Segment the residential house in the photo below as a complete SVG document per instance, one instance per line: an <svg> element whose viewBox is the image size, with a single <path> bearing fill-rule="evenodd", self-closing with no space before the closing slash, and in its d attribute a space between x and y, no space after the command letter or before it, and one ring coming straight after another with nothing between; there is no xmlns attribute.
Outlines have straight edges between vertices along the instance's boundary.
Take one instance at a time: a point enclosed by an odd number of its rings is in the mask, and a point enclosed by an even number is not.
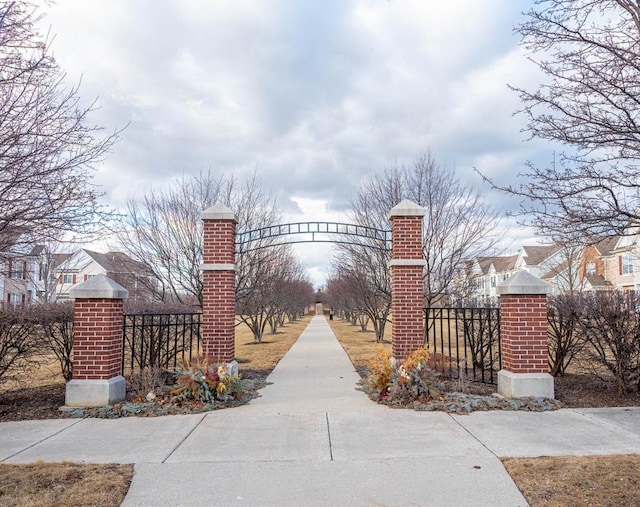
<svg viewBox="0 0 640 507"><path fill-rule="evenodd" d="M466 271L458 276L457 283L458 287L466 286L467 290L460 290L460 298L477 304L494 303L497 301L496 287L501 282L508 279L513 273L515 263L517 255L509 256L496 256L478 257L467 264Z"/></svg>
<svg viewBox="0 0 640 507"><path fill-rule="evenodd" d="M640 229L637 227L627 230L625 235L615 236L615 244L602 258L604 265L604 277L611 282L614 287L624 290L638 290L640 287L640 264L639 260L640 250Z"/></svg>
<svg viewBox="0 0 640 507"><path fill-rule="evenodd" d="M30 304L36 303L43 290L46 264L44 260L46 249L42 246L36 246L28 250L16 248L0 253L0 285L1 303L15 307Z"/></svg>
<svg viewBox="0 0 640 507"><path fill-rule="evenodd" d="M68 299L70 295L70 289L77 284L82 283L99 274L104 274L128 290L130 300L146 300L153 299L157 286L155 278L147 266L132 259L122 252L115 252L101 253L85 249L81 249L69 256L57 266L55 271L58 283L57 294L57 299Z"/></svg>
<svg viewBox="0 0 640 507"><path fill-rule="evenodd" d="M584 249L579 268L579 275L583 283L583 291L588 292L594 291L611 290L615 288L614 284L611 280L611 274L607 272L607 268L605 260L612 256L612 252L615 248L620 236L612 236L604 238L593 244L587 245Z"/></svg>

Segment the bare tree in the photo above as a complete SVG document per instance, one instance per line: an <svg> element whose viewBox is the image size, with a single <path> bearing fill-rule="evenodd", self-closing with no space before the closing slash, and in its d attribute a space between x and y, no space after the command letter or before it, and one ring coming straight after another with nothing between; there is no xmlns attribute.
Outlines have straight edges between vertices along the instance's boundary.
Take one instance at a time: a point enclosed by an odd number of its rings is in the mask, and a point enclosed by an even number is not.
<svg viewBox="0 0 640 507"><path fill-rule="evenodd" d="M174 299L182 303L195 299L202 303L202 285L201 268L203 252L203 231L201 212L220 201L233 210L238 223L237 228L241 231L278 223L280 216L273 199L262 187L255 173L241 183L236 179L223 174L216 176L210 171L202 171L194 176L181 176L172 187L162 191L151 190L139 201L129 199L127 214L122 219L118 232L119 248L128 253L134 260L146 264L158 280L160 299ZM244 294L245 278L250 278L250 269L259 263L255 258L260 256L252 252L237 255L237 278L238 294ZM264 240L253 247L264 246L268 240Z"/></svg>
<svg viewBox="0 0 640 507"><path fill-rule="evenodd" d="M497 221L497 213L481 197L479 193L470 186L462 184L451 170L439 165L431 154L429 151L421 156L409 167L393 167L371 177L363 182L352 205L352 217L357 223L380 228L389 228L387 217L390 209L406 198L425 208L423 227L423 254L426 264L423 277L425 306L432 306L450 295L453 282L467 261L491 250L497 241L494 231ZM382 274L382 264L386 268L389 259L388 255L375 261L380 268L377 272Z"/></svg>
<svg viewBox="0 0 640 507"><path fill-rule="evenodd" d="M366 320L370 320L374 328L377 342L382 342L391 311L391 284L387 266L389 258L388 252L375 247L360 245L341 245L340 253L332 259L332 269L337 275L329 280L327 286L327 294L338 301L349 301L349 307L345 308L350 314L353 322L359 321L364 324L360 327L366 327Z"/></svg>
<svg viewBox="0 0 640 507"><path fill-rule="evenodd" d="M90 116L96 105L81 107L78 86L68 88L65 84L65 75L51 54L50 39L41 37L36 28L39 17L35 6L25 1L0 2L0 251L6 251L17 245L33 244L43 238L57 237L61 234L72 232L77 235L94 231L107 211L97 202L101 194L91 183L91 169L101 161L118 138L118 132L103 136L101 128L91 123Z"/></svg>
<svg viewBox="0 0 640 507"><path fill-rule="evenodd" d="M289 245L275 245L268 248L258 249L244 255L243 266L245 273L242 286L237 289L237 312L240 318L249 328L253 334L255 343L261 343L267 325L271 327L271 332L275 333L286 311L287 306L292 303L287 296L289 289L294 282L306 283L310 288L310 283L306 280L302 266L295 258ZM299 303L304 307L310 300L306 298Z"/></svg>
<svg viewBox="0 0 640 507"><path fill-rule="evenodd" d="M638 91L640 87L640 4L633 0L538 0L528 13L526 21L516 27L531 61L537 65L544 75L544 82L535 90L512 87L519 93L523 106L522 112L528 119L526 130L532 138L560 143L566 150L556 156L547 168L529 163L524 174L525 182L519 186L495 187L524 198L520 214L524 221L555 240L565 238L570 234L584 238L597 238L605 235L622 234L629 221L639 221L640 149L640 103Z"/></svg>

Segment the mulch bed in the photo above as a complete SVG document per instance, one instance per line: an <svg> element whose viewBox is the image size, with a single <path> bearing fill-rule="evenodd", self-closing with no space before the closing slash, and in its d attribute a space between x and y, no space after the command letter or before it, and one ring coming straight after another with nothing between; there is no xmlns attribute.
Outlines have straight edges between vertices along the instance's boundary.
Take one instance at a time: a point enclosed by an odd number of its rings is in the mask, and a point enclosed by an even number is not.
<svg viewBox="0 0 640 507"><path fill-rule="evenodd" d="M571 408L625 407L632 406L640 406L640 393L619 394L614 384L604 382L593 375L583 374L570 374L555 379L556 398L562 407ZM69 413L62 412L58 409L65 404L65 384L61 382L40 387L17 389L0 393L0 422L36 419L51 419L69 417ZM168 407L167 399L160 396L145 408L143 399L128 399L129 406L114 405L112 409L102 411L102 417L120 417L124 415L161 415L171 413L189 413L213 409L199 404ZM254 381L255 389L243 403L258 395L258 390L266 384L265 380L269 372L261 370L242 370L242 377ZM462 390L465 395L487 396L495 392L497 386L471 382L466 382ZM447 391L460 391L460 385L455 381L445 381ZM236 404L219 404L216 408L223 408ZM86 416L95 414L80 414Z"/></svg>

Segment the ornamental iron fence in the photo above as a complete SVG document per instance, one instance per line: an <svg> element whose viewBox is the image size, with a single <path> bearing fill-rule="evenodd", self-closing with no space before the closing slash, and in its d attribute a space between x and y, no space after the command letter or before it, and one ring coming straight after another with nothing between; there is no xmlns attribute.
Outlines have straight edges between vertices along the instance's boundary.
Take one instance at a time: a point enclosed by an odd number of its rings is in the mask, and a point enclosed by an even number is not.
<svg viewBox="0 0 640 507"><path fill-rule="evenodd" d="M175 314L124 314L123 334L122 375L138 372L147 367L153 368L174 369L178 366L197 357L201 354L201 313L179 313Z"/></svg>
<svg viewBox="0 0 640 507"><path fill-rule="evenodd" d="M425 343L431 354L433 368L446 376L458 379L462 376L471 381L493 384L497 383L497 373L501 368L500 319L500 308L448 308L425 308Z"/></svg>

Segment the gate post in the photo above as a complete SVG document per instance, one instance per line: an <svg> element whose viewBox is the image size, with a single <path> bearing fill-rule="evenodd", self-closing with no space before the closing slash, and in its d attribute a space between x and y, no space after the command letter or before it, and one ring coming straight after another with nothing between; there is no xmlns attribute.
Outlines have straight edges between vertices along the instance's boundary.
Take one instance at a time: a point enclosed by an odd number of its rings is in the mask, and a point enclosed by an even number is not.
<svg viewBox="0 0 640 507"><path fill-rule="evenodd" d="M201 213L203 224L203 267L202 336L203 352L206 357L217 362L228 363L231 368L238 369L235 360L235 240L236 220L233 212L219 202Z"/></svg>
<svg viewBox="0 0 640 507"><path fill-rule="evenodd" d="M425 212L423 208L408 200L404 200L389 211L392 233L392 254L389 266L391 270L392 342L392 356L401 361L405 359L413 352L424 346L423 289L423 270L426 263L423 257L422 244L422 225Z"/></svg>
<svg viewBox="0 0 640 507"><path fill-rule="evenodd" d="M104 275L100 274L70 289L70 296L75 299L74 308L73 353L72 378L66 385L65 405L72 407L84 407L108 405L125 399L126 391L125 379L122 375L123 317L123 300L128 298L128 291L118 284Z"/></svg>
<svg viewBox="0 0 640 507"><path fill-rule="evenodd" d="M497 286L496 291L500 296L502 368L498 374L498 393L507 397L541 397L554 398L554 379L548 372L547 311L547 295L550 288L548 284L525 271L521 271Z"/></svg>

